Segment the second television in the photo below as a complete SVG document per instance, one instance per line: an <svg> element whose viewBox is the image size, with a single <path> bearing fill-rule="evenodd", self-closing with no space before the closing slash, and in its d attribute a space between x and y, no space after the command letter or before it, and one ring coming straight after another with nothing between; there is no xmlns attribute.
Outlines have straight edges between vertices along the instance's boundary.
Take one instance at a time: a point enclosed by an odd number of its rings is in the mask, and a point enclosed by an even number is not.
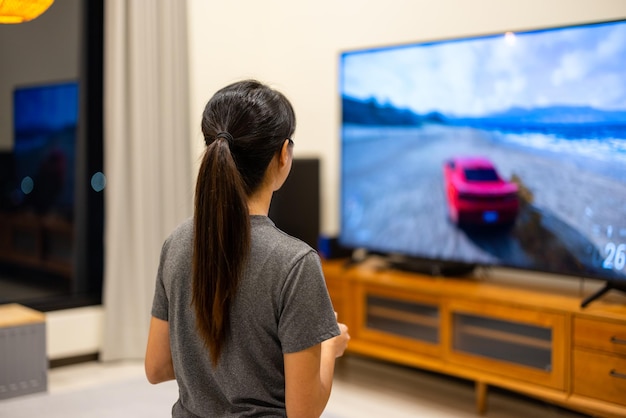
<svg viewBox="0 0 626 418"><path fill-rule="evenodd" d="M626 21L611 21L537 30L346 51L340 56L341 142L341 245L438 264L498 266L626 283L626 64Z"/></svg>

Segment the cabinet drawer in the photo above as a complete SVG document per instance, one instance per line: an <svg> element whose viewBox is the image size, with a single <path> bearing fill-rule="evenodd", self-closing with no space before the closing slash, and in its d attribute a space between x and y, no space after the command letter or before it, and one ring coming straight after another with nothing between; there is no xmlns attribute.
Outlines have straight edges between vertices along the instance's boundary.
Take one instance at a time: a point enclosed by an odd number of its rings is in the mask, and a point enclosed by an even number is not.
<svg viewBox="0 0 626 418"><path fill-rule="evenodd" d="M576 394L615 403L622 405L626 405L626 357L597 352L593 352L582 349L574 349L574 375L573 390Z"/></svg>
<svg viewBox="0 0 626 418"><path fill-rule="evenodd" d="M606 351L612 353L626 354L626 324L578 317L574 318L574 345L578 347L586 347Z"/></svg>

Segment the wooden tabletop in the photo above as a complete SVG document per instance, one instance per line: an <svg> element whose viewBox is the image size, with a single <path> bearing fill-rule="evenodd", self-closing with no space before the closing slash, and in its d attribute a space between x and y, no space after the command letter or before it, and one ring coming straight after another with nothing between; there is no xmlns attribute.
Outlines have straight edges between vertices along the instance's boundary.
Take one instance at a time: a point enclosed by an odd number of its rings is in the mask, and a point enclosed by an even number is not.
<svg viewBox="0 0 626 418"><path fill-rule="evenodd" d="M7 327L31 324L45 322L45 314L30 308L15 303L11 304L0 305L0 327Z"/></svg>

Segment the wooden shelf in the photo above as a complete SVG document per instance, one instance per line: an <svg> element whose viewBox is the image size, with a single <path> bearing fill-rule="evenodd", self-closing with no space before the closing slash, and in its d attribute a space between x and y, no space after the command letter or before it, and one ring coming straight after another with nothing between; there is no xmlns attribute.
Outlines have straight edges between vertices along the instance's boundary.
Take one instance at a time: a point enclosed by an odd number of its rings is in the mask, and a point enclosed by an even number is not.
<svg viewBox="0 0 626 418"><path fill-rule="evenodd" d="M518 345L547 350L551 350L552 346L551 342L536 338L528 337L509 332L499 331L473 326L466 326L468 325L459 327L458 332L476 336L491 340L495 343L501 342L512 343Z"/></svg>
<svg viewBox="0 0 626 418"><path fill-rule="evenodd" d="M373 316L404 322L411 324L429 327L438 327L438 319L421 315L396 310L388 308L374 306L368 308L368 313Z"/></svg>

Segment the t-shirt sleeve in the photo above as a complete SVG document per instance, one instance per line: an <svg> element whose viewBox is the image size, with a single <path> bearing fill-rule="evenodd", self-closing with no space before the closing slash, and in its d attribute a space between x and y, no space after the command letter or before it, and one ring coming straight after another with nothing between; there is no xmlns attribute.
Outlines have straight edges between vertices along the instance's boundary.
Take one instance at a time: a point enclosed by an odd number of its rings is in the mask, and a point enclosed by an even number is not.
<svg viewBox="0 0 626 418"><path fill-rule="evenodd" d="M159 266L156 279L152 308L151 312L152 316L162 320L168 321L169 316L168 307L169 304L167 294L165 288L163 275L168 245L168 240L163 245L161 251Z"/></svg>
<svg viewBox="0 0 626 418"><path fill-rule="evenodd" d="M282 345L283 354L301 351L340 334L332 303L329 296L318 255L313 250L298 261L291 270L284 285L282 296L282 309L279 320L278 335Z"/></svg>

